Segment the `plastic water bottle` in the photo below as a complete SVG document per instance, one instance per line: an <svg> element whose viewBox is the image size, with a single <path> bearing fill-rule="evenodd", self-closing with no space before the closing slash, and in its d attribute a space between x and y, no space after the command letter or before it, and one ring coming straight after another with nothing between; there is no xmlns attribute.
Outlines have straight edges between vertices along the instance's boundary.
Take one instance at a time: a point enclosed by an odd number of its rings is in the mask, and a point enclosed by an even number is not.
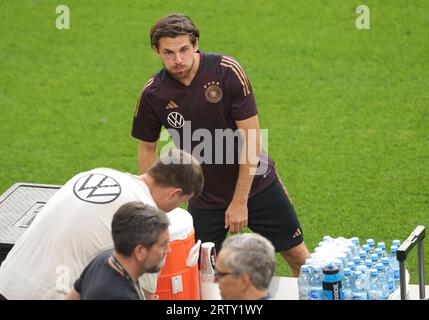
<svg viewBox="0 0 429 320"><path fill-rule="evenodd" d="M383 257L382 256L381 261L384 266L385 272L388 278L388 282L389 294L393 293L395 290L395 280L393 271L389 264L389 258L385 257Z"/></svg>
<svg viewBox="0 0 429 320"><path fill-rule="evenodd" d="M357 266L362 264L362 261L360 257L358 256L354 256L353 259L353 261L356 267L357 267Z"/></svg>
<svg viewBox="0 0 429 320"><path fill-rule="evenodd" d="M381 299L383 300L387 300L389 297L390 292L389 291L389 282L388 277L385 271L384 265L381 263L377 263L375 266L378 273L378 276L380 283L382 291L382 295Z"/></svg>
<svg viewBox="0 0 429 320"><path fill-rule="evenodd" d="M401 241L399 240L393 240L392 242L392 246L396 246L398 249L400 247Z"/></svg>
<svg viewBox="0 0 429 320"><path fill-rule="evenodd" d="M371 269L374 263L373 263L372 259L366 259L364 263L364 264L367 268L367 271L365 272L366 274L369 273L369 269Z"/></svg>
<svg viewBox="0 0 429 320"><path fill-rule="evenodd" d="M361 247L363 251L365 251L367 257L369 257L370 253L371 254L370 250L371 252L371 249L369 245L367 244L363 244L365 245L361 245L363 246Z"/></svg>
<svg viewBox="0 0 429 320"><path fill-rule="evenodd" d="M372 262L372 265L376 265L374 264L378 263L379 257L376 253L374 253L370 255L370 258Z"/></svg>
<svg viewBox="0 0 429 320"><path fill-rule="evenodd" d="M350 272L354 272L356 268L356 266L354 262L352 261L347 263L347 268L348 268L352 271Z"/></svg>
<svg viewBox="0 0 429 320"><path fill-rule="evenodd" d="M377 260L380 262L382 260L380 260L383 254L383 249L379 248L376 248L374 251L374 252L377 256Z"/></svg>
<svg viewBox="0 0 429 320"><path fill-rule="evenodd" d="M310 278L310 284L309 299L312 300L323 300L323 296L322 277L322 268L319 266L314 266L312 274Z"/></svg>
<svg viewBox="0 0 429 320"><path fill-rule="evenodd" d="M323 268L323 288L324 296L325 300L343 300L342 284L341 282L342 274L340 271L339 267L332 263L330 263Z"/></svg>
<svg viewBox="0 0 429 320"><path fill-rule="evenodd" d="M392 269L394 274L395 284L395 289L399 287L400 285L400 271L399 262L396 257L396 255L398 247L394 246L391 246L390 249L390 265Z"/></svg>
<svg viewBox="0 0 429 320"><path fill-rule="evenodd" d="M311 258L307 258L305 261L305 262L304 266L305 265L308 267L309 271L310 275L312 271L312 268L315 264L315 260Z"/></svg>
<svg viewBox="0 0 429 320"><path fill-rule="evenodd" d="M310 284L310 270L308 265L302 265L301 267L300 274L298 280L299 296L299 300L309 300Z"/></svg>
<svg viewBox="0 0 429 320"><path fill-rule="evenodd" d="M344 270L344 274L342 280L341 279L343 294L344 300L353 300L353 283L352 270L349 268L345 268Z"/></svg>
<svg viewBox="0 0 429 320"><path fill-rule="evenodd" d="M369 275L370 275L369 279L368 296L368 300L382 300L382 296L383 296L381 285L378 277L378 273L376 269L371 268L370 271Z"/></svg>
<svg viewBox="0 0 429 320"><path fill-rule="evenodd" d="M368 300L366 288L365 290L365 281L363 275L361 271L357 270L354 274L355 276L354 285L352 289L353 299L354 300Z"/></svg>
<svg viewBox="0 0 429 320"><path fill-rule="evenodd" d="M367 239L366 243L369 247L370 248L369 253L370 254L372 254L374 250L375 244L375 243L374 239Z"/></svg>
<svg viewBox="0 0 429 320"><path fill-rule="evenodd" d="M364 265L359 265L356 269L354 273L353 274L353 278L356 279L356 272L359 271L361 272L362 278L364 280L365 284L365 288L367 287L366 280L366 274L367 270L369 272L366 266Z"/></svg>
<svg viewBox="0 0 429 320"><path fill-rule="evenodd" d="M386 246L384 242L379 242L377 245L377 247L381 249L382 251L382 253L380 258L381 260L381 257L388 257L388 255L386 251Z"/></svg>
<svg viewBox="0 0 429 320"><path fill-rule="evenodd" d="M354 249L355 249L354 245L350 242L344 247L343 247L342 251L346 256L346 263L352 261L352 259L354 255Z"/></svg>
<svg viewBox="0 0 429 320"><path fill-rule="evenodd" d="M367 258L367 254L365 250L361 249L363 250L360 250L358 254L361 260L361 264L363 264L365 259Z"/></svg>
<svg viewBox="0 0 429 320"><path fill-rule="evenodd" d="M344 253L340 253L336 254L335 258L339 260L340 262L339 269L340 267L340 272L342 273L344 269L345 268L347 263L346 256Z"/></svg>
<svg viewBox="0 0 429 320"><path fill-rule="evenodd" d="M352 243L354 246L353 255L357 255L360 250L361 250L360 246L359 239L358 237L353 237L350 239Z"/></svg>

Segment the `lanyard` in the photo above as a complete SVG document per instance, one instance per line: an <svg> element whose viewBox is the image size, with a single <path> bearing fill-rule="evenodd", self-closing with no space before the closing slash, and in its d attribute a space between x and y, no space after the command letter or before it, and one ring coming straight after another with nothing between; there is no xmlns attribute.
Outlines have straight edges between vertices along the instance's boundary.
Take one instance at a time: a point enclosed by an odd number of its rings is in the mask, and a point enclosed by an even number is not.
<svg viewBox="0 0 429 320"><path fill-rule="evenodd" d="M129 281L130 281L132 285L137 292L138 296L139 296L140 300L145 300L145 298L142 293L140 287L139 283L137 280L136 284L129 275L128 273L115 257L114 257L112 253L111 258L111 260L115 267L119 269L123 276Z"/></svg>

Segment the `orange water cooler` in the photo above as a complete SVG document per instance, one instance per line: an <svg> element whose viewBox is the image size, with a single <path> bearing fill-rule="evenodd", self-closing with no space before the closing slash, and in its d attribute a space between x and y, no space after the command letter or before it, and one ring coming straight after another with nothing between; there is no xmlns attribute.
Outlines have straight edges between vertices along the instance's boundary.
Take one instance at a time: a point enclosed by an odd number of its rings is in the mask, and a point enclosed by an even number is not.
<svg viewBox="0 0 429 320"><path fill-rule="evenodd" d="M177 208L167 214L171 223L169 227L170 239L169 244L171 251L167 256L165 263L158 278L156 295L162 300L200 300L199 274L198 269L198 259L200 244L199 240L196 245L195 240L192 216L185 209Z"/></svg>

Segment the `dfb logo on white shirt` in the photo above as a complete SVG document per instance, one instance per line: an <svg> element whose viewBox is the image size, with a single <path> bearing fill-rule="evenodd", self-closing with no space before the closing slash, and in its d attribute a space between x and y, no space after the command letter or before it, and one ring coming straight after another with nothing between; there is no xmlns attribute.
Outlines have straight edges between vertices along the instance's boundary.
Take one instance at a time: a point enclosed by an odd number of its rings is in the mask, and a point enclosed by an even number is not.
<svg viewBox="0 0 429 320"><path fill-rule="evenodd" d="M92 203L100 204L104 204L109 203L117 199L121 193L121 187L118 182L111 177L101 174L89 174L80 178L75 184L73 190L76 196L81 200Z"/></svg>

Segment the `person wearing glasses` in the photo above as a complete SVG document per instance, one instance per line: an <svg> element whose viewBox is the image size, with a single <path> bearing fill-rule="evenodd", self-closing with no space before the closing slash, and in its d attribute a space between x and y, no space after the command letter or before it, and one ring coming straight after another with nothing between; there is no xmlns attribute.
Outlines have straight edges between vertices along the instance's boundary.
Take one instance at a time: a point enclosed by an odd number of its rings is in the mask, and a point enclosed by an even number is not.
<svg viewBox="0 0 429 320"><path fill-rule="evenodd" d="M158 273L162 266L162 262L170 250L168 246L169 238L169 219L164 212L139 202L131 202L121 206L114 215L111 226L114 250L106 250L93 259L83 271L79 279L75 282L74 287L68 294L67 299L80 300L145 300L144 294L139 285L138 278L145 273Z"/></svg>
<svg viewBox="0 0 429 320"><path fill-rule="evenodd" d="M275 256L275 249L271 242L261 235L254 233L244 233L229 237L222 243L222 247L217 258L215 270L215 280L219 286L221 296L223 300L266 300L270 299L268 288L274 274L276 261Z"/></svg>

